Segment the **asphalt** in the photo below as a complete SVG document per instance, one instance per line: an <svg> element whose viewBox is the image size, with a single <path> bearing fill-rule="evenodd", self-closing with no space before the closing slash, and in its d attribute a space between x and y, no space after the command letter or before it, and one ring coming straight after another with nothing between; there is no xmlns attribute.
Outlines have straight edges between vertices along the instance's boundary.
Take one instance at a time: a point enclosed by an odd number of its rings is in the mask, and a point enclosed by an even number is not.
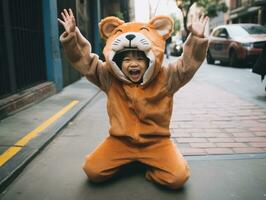
<svg viewBox="0 0 266 200"><path fill-rule="evenodd" d="M5 119L0 122L0 162L6 161L0 167L0 191L2 191L23 169L41 150L45 147L70 120L74 117L100 92L99 89L90 83L85 79L81 79L81 80L65 88L59 93L35 105L21 111ZM57 119L53 120L48 127L43 130L42 126L57 113L61 111L66 106L74 101L79 101L73 107ZM15 144L22 139L27 139L27 136L31 136L33 132L37 132L36 136L29 140L27 144L23 145ZM18 149L19 151L11 157L12 150L16 151ZM39 127L40 132L37 131ZM7 151L11 149L11 152Z"/></svg>
<svg viewBox="0 0 266 200"><path fill-rule="evenodd" d="M9 199L111 199L180 199L201 200L215 199L220 200L235 199L248 200L253 199L260 200L266 199L266 152L238 154L234 153L216 155L194 152L194 154L183 152L189 163L191 173L191 177L185 187L177 191L172 191L147 182L143 176L145 169L140 164L134 164L125 168L118 177L103 184L93 184L88 181L81 168L85 155L92 151L108 134L108 118L106 112L106 96L94 86L84 79L81 80L67 87L61 92L37 104L1 121L0 132L0 160L3 160L3 156L10 147L21 148L18 152L3 164L0 169L0 198L4 200ZM73 101L79 101L75 105L34 137L25 145L16 145L17 141L26 136L49 119L56 113ZM180 142L180 146L186 149L188 144ZM265 137L260 129L260 140ZM207 86L197 81L195 85ZM196 149L205 149L210 147L204 146ZM176 136L173 140L181 139Z"/></svg>

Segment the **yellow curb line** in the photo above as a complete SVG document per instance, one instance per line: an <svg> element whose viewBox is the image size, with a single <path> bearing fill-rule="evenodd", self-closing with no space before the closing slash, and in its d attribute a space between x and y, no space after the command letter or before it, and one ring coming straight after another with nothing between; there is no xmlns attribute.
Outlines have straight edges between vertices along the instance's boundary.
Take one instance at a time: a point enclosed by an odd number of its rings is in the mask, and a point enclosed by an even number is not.
<svg viewBox="0 0 266 200"><path fill-rule="evenodd" d="M2 166L10 159L15 155L30 141L49 126L57 120L63 115L67 112L77 104L80 102L78 100L74 100L51 117L36 128L30 132L26 134L23 138L16 142L13 147L8 148L5 152L0 155L0 167Z"/></svg>

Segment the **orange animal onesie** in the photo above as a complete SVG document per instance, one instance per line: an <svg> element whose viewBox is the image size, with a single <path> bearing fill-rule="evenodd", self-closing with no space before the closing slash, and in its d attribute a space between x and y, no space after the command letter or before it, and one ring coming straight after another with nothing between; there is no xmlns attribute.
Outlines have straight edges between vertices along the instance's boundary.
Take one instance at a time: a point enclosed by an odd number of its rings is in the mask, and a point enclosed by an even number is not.
<svg viewBox="0 0 266 200"><path fill-rule="evenodd" d="M187 163L181 154L170 139L170 134L169 127L173 104L173 96L176 91L190 80L203 61L205 57L208 44L208 39L190 35L184 45L183 55L174 62L166 66L162 66L164 55L165 41L170 35L172 31L173 23L172 19L166 16L157 16L147 23L139 23L133 22L127 23L115 17L108 17L102 20L99 24L99 29L102 37L106 39L106 44L103 51L106 62L101 61L96 54L91 53L91 48L90 44L81 34L77 27L75 32L71 33L64 32L60 37L63 47L68 58L72 65L92 82L104 91L107 96L107 108L109 117L110 125L109 135L102 144L97 147L91 154L87 156L83 168L90 180L97 182L103 181L114 175L121 166L134 161L138 161L148 166L146 174L147 179L169 187L175 189L183 185L189 177L189 171ZM113 60L115 54L124 48L134 48L144 52L150 61L141 84L133 84L123 73Z"/></svg>

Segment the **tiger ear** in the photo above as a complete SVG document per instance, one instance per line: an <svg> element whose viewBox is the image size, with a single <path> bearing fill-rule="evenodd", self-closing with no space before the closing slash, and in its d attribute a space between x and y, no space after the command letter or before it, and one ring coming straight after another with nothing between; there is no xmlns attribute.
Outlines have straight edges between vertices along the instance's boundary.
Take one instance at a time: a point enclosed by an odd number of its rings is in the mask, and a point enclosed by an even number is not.
<svg viewBox="0 0 266 200"><path fill-rule="evenodd" d="M111 16L109 17L107 17L101 20L99 24L99 30L102 38L105 39L109 38L113 30L117 27L125 23L124 21L119 19L119 18Z"/></svg>
<svg viewBox="0 0 266 200"><path fill-rule="evenodd" d="M170 37L171 34L173 30L173 22L172 18L171 18L167 16L154 16L156 17L152 18L148 24L151 28L155 29L165 40Z"/></svg>

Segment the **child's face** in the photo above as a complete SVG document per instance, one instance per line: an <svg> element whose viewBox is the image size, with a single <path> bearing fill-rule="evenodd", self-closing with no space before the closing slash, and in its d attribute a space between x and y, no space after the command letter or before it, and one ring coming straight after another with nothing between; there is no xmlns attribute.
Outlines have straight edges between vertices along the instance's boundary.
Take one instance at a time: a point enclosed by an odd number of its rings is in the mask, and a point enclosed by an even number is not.
<svg viewBox="0 0 266 200"><path fill-rule="evenodd" d="M148 65L147 60L145 57L135 52L130 52L126 54L123 59L122 62L121 68L123 73L134 83L140 83L146 70Z"/></svg>

